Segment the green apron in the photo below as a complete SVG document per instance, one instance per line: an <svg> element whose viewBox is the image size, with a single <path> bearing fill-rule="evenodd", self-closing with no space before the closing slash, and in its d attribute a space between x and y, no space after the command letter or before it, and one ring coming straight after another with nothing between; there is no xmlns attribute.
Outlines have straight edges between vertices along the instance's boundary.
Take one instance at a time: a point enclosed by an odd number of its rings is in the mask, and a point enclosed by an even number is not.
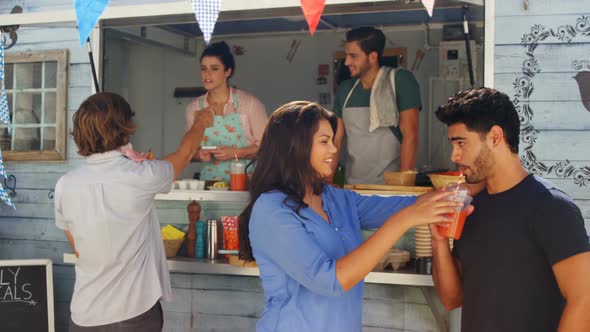
<svg viewBox="0 0 590 332"><path fill-rule="evenodd" d="M248 146L239 113L239 102L236 92L232 93L233 106L236 112L223 116L216 115L213 126L206 129L200 146L223 146L241 148ZM230 168L231 160L227 161L222 161L216 160L213 156L210 162L201 162L200 180L208 180L219 179L222 181L229 182L230 176ZM201 111L204 107L204 97L199 103L199 108ZM244 161L248 163L249 159Z"/></svg>

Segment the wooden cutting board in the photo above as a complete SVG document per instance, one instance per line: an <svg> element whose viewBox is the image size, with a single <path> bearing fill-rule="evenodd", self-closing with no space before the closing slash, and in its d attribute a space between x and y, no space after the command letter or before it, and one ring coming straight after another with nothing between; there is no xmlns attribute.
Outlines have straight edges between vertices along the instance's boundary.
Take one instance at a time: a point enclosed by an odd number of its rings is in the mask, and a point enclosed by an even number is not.
<svg viewBox="0 0 590 332"><path fill-rule="evenodd" d="M384 185L366 184L356 184L354 185L345 185L344 188L346 189L364 191L382 191L393 192L414 193L419 194L428 192L433 190L433 187L405 186Z"/></svg>

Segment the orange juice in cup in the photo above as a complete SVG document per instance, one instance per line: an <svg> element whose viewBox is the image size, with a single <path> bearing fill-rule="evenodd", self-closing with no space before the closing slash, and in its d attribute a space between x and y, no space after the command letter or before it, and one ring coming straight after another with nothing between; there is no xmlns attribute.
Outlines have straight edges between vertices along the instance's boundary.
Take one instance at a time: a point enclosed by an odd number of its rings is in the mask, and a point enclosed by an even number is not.
<svg viewBox="0 0 590 332"><path fill-rule="evenodd" d="M465 186L461 185L457 185L453 184L448 186L445 190L454 192L447 199L462 203L462 205L458 207L455 213L453 213L454 217L453 221L448 225L438 225L438 230L441 235L451 238L456 239L460 239L462 232L467 215L469 205L471 204L472 198L469 194L469 190Z"/></svg>

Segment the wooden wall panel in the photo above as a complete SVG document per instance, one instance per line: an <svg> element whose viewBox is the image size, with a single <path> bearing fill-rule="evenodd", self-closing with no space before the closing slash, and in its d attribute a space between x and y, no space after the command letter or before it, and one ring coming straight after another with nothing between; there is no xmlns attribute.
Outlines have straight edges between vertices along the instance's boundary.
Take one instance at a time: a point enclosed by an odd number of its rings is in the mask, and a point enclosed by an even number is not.
<svg viewBox="0 0 590 332"><path fill-rule="evenodd" d="M524 10L524 1L496 1L495 13L497 17L502 17L506 16L510 17L517 16L521 17L514 17L514 19L521 19L525 16L529 16L546 15L550 16L561 15L585 13L590 13L590 6L587 0L570 0L557 2L554 0L536 0L528 2L528 9Z"/></svg>
<svg viewBox="0 0 590 332"><path fill-rule="evenodd" d="M542 72L538 74L533 78L529 79L534 85L535 89L531 95L529 101L561 102L568 101L582 101L577 83L573 78L577 73L572 70L571 72L563 73L548 73ZM513 86L516 81L525 75L521 73L506 73L495 75L496 79L495 84L497 89L511 96L514 94Z"/></svg>
<svg viewBox="0 0 590 332"><path fill-rule="evenodd" d="M541 25L548 29L557 29L563 25L575 25L577 19L584 15L588 16L590 12L590 5L587 4L575 14L557 15L536 15L516 16L502 16L496 17L495 24L495 42L496 46L501 45L516 45L520 44L525 34L529 34L531 29L535 25ZM543 44L560 44L565 42L557 38L550 37L543 41ZM513 0L496 0L496 8L500 8L503 3L511 2ZM585 43L588 38L575 38L570 43Z"/></svg>
<svg viewBox="0 0 590 332"><path fill-rule="evenodd" d="M573 71L572 62L586 59L588 54L590 54L590 44L586 43L572 43L542 44L538 45L533 54L537 61L537 65L541 72L548 73L567 73ZM500 45L495 48L496 55L495 60L495 74L514 73L522 73L524 62L530 58L525 54L526 48L520 44L512 44L508 45Z"/></svg>

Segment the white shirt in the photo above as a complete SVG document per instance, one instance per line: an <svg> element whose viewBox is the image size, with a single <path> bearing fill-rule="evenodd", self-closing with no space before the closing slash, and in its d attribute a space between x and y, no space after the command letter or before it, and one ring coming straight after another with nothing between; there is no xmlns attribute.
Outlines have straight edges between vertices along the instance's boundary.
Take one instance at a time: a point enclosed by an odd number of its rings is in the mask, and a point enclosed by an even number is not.
<svg viewBox="0 0 590 332"><path fill-rule="evenodd" d="M80 256L75 266L76 278L71 304L71 318L78 326L95 326L118 322L138 316L150 309L160 299L168 302L171 298L170 279L154 199L156 193L164 193L171 190L174 177L173 166L167 161L144 161L140 163L127 159L119 150L89 156L85 164L61 177L55 187L55 206L56 224L59 228L70 231L74 239L76 248Z"/></svg>

